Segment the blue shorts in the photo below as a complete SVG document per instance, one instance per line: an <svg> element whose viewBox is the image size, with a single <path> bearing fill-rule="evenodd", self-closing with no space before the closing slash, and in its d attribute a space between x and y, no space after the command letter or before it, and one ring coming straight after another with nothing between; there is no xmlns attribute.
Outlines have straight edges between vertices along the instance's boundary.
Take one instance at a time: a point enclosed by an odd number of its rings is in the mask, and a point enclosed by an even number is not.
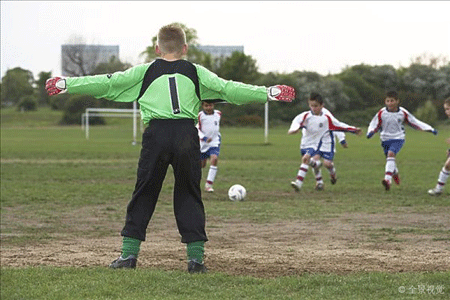
<svg viewBox="0 0 450 300"><path fill-rule="evenodd" d="M301 149L301 155L309 154L312 157L318 154L323 158L327 160L332 161L334 157L334 152L325 152L311 148L304 148L306 149Z"/></svg>
<svg viewBox="0 0 450 300"><path fill-rule="evenodd" d="M405 141L404 139L391 139L393 140L382 141L382 143L381 144L384 150L385 155L387 156L388 152L389 151L390 151L396 154L401 150Z"/></svg>
<svg viewBox="0 0 450 300"><path fill-rule="evenodd" d="M220 153L220 147L211 147L205 152L201 153L201 160L204 160L210 158L211 155L216 155L218 157Z"/></svg>

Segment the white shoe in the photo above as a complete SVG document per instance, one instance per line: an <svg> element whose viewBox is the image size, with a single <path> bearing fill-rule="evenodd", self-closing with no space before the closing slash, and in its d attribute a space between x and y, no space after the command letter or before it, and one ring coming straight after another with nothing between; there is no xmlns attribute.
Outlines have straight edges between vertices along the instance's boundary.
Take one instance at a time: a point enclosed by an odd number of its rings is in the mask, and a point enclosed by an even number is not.
<svg viewBox="0 0 450 300"><path fill-rule="evenodd" d="M209 184L205 184L205 191L208 192L214 192L213 186Z"/></svg>
<svg viewBox="0 0 450 300"><path fill-rule="evenodd" d="M298 181L293 181L292 180L291 185L297 193L298 192L299 192L302 186Z"/></svg>
<svg viewBox="0 0 450 300"><path fill-rule="evenodd" d="M428 190L428 194L432 196L437 196L441 195L443 191L437 188L433 188L433 189Z"/></svg>
<svg viewBox="0 0 450 300"><path fill-rule="evenodd" d="M318 191L322 191L324 188L324 183L320 182L318 184L317 182L315 189Z"/></svg>

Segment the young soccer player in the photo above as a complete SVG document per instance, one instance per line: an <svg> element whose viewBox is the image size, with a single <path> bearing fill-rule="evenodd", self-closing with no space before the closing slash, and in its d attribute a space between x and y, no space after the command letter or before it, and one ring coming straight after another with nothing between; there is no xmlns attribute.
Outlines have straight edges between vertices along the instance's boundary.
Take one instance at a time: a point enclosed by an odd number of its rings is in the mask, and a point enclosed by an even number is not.
<svg viewBox="0 0 450 300"><path fill-rule="evenodd" d="M397 155L403 146L405 141L405 130L403 124L405 123L418 130L431 132L436 135L437 131L431 126L417 119L408 111L404 107L399 106L400 102L396 91L390 91L386 93L385 104L386 106L379 110L370 122L367 134L367 138L371 138L376 132L380 132L381 145L384 151L386 157L385 174L382 184L387 192L390 189L392 178L396 184L400 184L400 180L398 168L395 161Z"/></svg>
<svg viewBox="0 0 450 300"><path fill-rule="evenodd" d="M333 149L333 153L336 153L336 145L335 140L338 140L343 148L349 148L345 138L345 133L341 131L334 131L333 134L333 138L332 142L334 146ZM313 168L313 172L316 179L316 189L321 191L324 187L324 184L320 167L322 163L319 163L317 168ZM330 181L332 185L336 184L337 180L336 169L333 160L330 166L326 167L328 171L330 176ZM323 106L322 111L324 113L330 114L332 115L330 111ZM302 135L306 134L305 133L305 129L303 127L302 131ZM310 162L314 163L311 159ZM333 158L334 160L334 155Z"/></svg>
<svg viewBox="0 0 450 300"><path fill-rule="evenodd" d="M334 132L346 131L361 135L361 128L353 127L337 120L329 111L324 109L323 99L321 95L316 93L311 93L308 102L310 110L301 113L294 118L288 131L288 134L295 134L302 128L302 136L300 145L300 149L302 157L302 163L298 172L296 180L291 182L291 186L297 191L301 189L305 177L310 166L315 169L316 177L316 190L321 190L325 187L322 178L317 178L321 164L320 158L323 157L323 164L330 172L333 184L337 182L332 179L336 179L335 174L335 170L333 162L334 152Z"/></svg>
<svg viewBox="0 0 450 300"><path fill-rule="evenodd" d="M441 171L440 171L436 186L428 191L428 194L432 196L438 196L442 194L444 189L444 187L450 175L450 149L448 149L447 154L447 158ZM446 114L450 119L450 98L449 98L444 101L444 109ZM450 144L450 138L448 138L446 142Z"/></svg>
<svg viewBox="0 0 450 300"><path fill-rule="evenodd" d="M214 192L213 185L218 169L217 165L220 152L221 139L220 128L221 112L214 109L214 104L203 100L202 105L202 109L199 113L197 127L199 131L201 156L201 166L204 168L208 159L210 159L210 166L205 185L205 192Z"/></svg>
<svg viewBox="0 0 450 300"><path fill-rule="evenodd" d="M126 102L139 101L143 122L148 125L142 136L142 147L137 172L137 179L134 192L128 205L125 224L121 233L123 240L121 256L110 264L110 268L135 268L141 244L146 238L146 230L153 213L169 164L173 168L175 180L174 189L174 212L182 243L187 243L188 273L202 273L206 271L203 260L204 252L204 243L208 240L205 230L205 215L200 186L201 172L199 137L195 124L202 99L220 99L233 104L244 104L252 102L264 103L268 100L291 102L295 97L295 91L292 87L280 85L270 87L256 86L225 80L201 66L182 59L188 51L185 33L179 26L172 24L163 27L158 31L155 51L161 57L151 62L135 66L123 72L117 72L113 74L68 78L55 77L47 81L46 88L49 96L64 92L71 94L83 94L115 101Z"/></svg>

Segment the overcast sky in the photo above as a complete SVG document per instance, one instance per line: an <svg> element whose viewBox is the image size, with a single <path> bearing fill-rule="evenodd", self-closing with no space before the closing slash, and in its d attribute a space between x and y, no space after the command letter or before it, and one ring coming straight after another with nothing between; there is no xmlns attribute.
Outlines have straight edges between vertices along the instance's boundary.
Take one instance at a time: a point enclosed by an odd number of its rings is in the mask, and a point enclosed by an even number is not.
<svg viewBox="0 0 450 300"><path fill-rule="evenodd" d="M87 44L120 45L120 59L134 65L144 61L138 55L148 46L160 27L173 22L179 22L197 30L200 45L243 45L245 54L250 55L255 59L261 72L273 72L312 71L325 75L329 73L338 73L345 67L363 63L373 65L409 66L411 59L425 53L436 56L441 55L450 58L450 1L242 1L7 1L1 0L1 76L3 77L7 69L18 67L32 71L35 76L42 71L52 71L53 75L61 75L61 45L70 42L73 37L82 37Z"/></svg>

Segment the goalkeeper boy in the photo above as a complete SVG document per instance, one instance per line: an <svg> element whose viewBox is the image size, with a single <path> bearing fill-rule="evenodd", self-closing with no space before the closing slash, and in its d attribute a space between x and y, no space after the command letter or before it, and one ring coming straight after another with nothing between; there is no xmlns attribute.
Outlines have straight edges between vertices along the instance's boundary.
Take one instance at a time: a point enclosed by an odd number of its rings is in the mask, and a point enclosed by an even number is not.
<svg viewBox="0 0 450 300"><path fill-rule="evenodd" d="M146 229L153 214L162 185L169 165L173 168L175 180L174 187L174 212L182 243L187 244L188 273L202 273L206 271L204 264L204 244L207 239L205 228L205 215L200 186L201 174L200 153L198 133L195 123L202 99L219 99L236 105L254 102L264 103L268 100L291 102L295 97L295 91L292 87L281 85L269 87L249 85L222 79L202 66L188 62L182 58L188 51L185 33L179 26L172 24L163 27L158 31L155 51L161 57L151 62L135 66L123 72L117 72L113 74L67 78L54 77L47 81L46 88L49 96L64 92L71 94L82 94L122 102L139 101L143 123L148 125L142 136L142 147L138 164L135 188L127 208L125 224L121 232L123 239L121 256L110 264L110 268L135 268L141 244L146 238Z"/></svg>

